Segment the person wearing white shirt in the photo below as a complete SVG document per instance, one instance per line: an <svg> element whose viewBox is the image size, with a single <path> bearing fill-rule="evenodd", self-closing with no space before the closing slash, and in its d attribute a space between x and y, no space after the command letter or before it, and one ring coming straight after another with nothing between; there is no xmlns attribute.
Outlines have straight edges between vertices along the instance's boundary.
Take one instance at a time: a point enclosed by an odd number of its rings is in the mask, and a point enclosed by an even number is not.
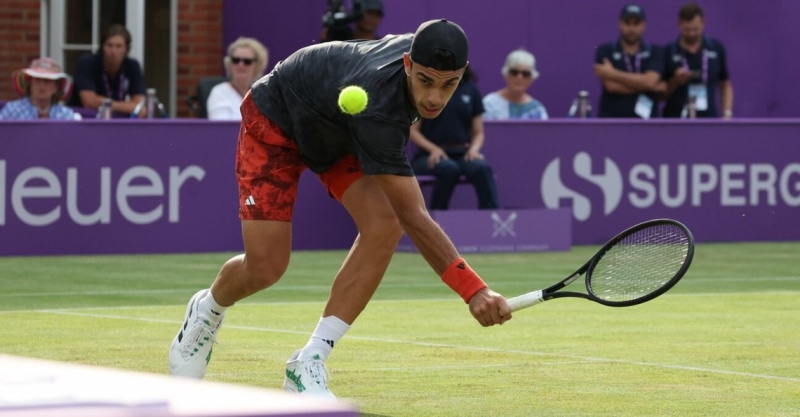
<svg viewBox="0 0 800 417"><path fill-rule="evenodd" d="M536 120L548 120L548 114L544 105L529 94L528 90L539 75L536 66L535 56L525 49L517 49L509 54L501 71L506 83L506 87L486 95L483 99L483 105L486 111L483 116L485 120L507 120L511 119Z"/></svg>
<svg viewBox="0 0 800 417"><path fill-rule="evenodd" d="M241 37L228 46L228 54L223 60L228 80L213 87L209 95L206 105L209 120L241 120L240 104L254 82L262 76L268 64L268 49L256 39Z"/></svg>

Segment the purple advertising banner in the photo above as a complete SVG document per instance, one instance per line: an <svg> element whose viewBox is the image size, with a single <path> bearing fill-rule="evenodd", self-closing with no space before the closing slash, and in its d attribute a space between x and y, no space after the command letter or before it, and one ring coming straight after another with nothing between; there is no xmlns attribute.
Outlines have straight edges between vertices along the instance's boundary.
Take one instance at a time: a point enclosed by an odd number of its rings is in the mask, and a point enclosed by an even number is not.
<svg viewBox="0 0 800 417"><path fill-rule="evenodd" d="M718 122L559 120L535 123L487 123L484 153L495 169L502 210L569 208L572 215L572 244L599 244L631 225L651 218L670 217L686 223L700 242L800 240L800 120L768 120ZM237 124L187 120L167 121L0 122L0 255L202 252L242 250L234 166ZM301 182L294 218L294 249L348 249L357 232L345 210L331 198L313 174L306 172ZM476 209L474 191L470 185L458 186L451 208Z"/></svg>
<svg viewBox="0 0 800 417"><path fill-rule="evenodd" d="M0 255L144 253L235 251L243 250L238 212L238 192L234 171L238 123L215 123L188 120L170 121L2 122L0 129ZM338 203L329 197L315 176L306 172L301 180L293 232L294 246L306 249L338 249L349 246L356 235L352 220Z"/></svg>
<svg viewBox="0 0 800 417"><path fill-rule="evenodd" d="M571 211L567 208L554 209L484 210L451 210L430 212L433 218L449 236L460 253L532 252L567 251L571 248L571 230L572 220ZM402 251L417 251L416 247L407 235L404 235L397 248Z"/></svg>
<svg viewBox="0 0 800 417"><path fill-rule="evenodd" d="M725 122L703 121L609 121L553 121L534 123L492 123L487 125L484 152L496 171L501 207L555 208L571 206L573 215L573 244L599 244L631 225L651 218L670 217L685 223L694 233L697 241L800 241L800 120L740 121ZM475 203L468 187L460 187L461 201L453 207L474 207Z"/></svg>

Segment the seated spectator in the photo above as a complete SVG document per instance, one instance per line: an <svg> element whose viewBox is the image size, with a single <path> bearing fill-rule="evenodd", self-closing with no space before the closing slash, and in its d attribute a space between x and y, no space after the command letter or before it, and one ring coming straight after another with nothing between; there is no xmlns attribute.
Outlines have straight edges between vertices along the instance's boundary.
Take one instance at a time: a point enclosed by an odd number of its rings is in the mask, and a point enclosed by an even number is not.
<svg viewBox="0 0 800 417"><path fill-rule="evenodd" d="M211 89L206 105L209 120L241 120L240 106L244 96L250 88L252 84L262 76L268 64L268 51L257 39L241 37L229 45L227 55L223 60L226 73L229 81L218 84Z"/></svg>
<svg viewBox="0 0 800 417"><path fill-rule="evenodd" d="M535 80L539 77L534 56L529 52L523 49L517 49L509 54L501 71L507 85L502 89L487 95L483 98L483 105L487 111L484 115L485 120L529 119L548 120L548 114L543 104L529 95L527 91Z"/></svg>
<svg viewBox="0 0 800 417"><path fill-rule="evenodd" d="M473 75L468 66L452 97L436 119L423 119L411 126L410 137L417 149L412 161L412 167L416 175L435 175L435 179L429 205L431 210L447 210L453 193L461 175L464 175L476 190L479 209L498 209L497 191L493 171L481 152L484 142L483 115L484 111L481 99L481 94L472 82Z"/></svg>
<svg viewBox="0 0 800 417"><path fill-rule="evenodd" d="M0 120L31 120L44 119L67 120L79 120L81 116L68 107L60 104L60 100L68 93L71 87L71 79L66 73L62 72L59 64L51 58L43 57L32 61L30 67L16 71L12 76L16 90L23 98L7 103L0 111Z"/></svg>
<svg viewBox="0 0 800 417"><path fill-rule="evenodd" d="M127 116L133 112L139 102L145 99L145 87L141 67L138 61L129 57L131 38L129 31L122 25L114 24L109 27L101 38L101 46L95 54L88 53L81 57L78 62L74 78L75 82L75 88L70 101L70 105L95 109L101 106L105 98L112 98L112 112L123 113ZM145 114L146 110L143 105L140 117Z"/></svg>

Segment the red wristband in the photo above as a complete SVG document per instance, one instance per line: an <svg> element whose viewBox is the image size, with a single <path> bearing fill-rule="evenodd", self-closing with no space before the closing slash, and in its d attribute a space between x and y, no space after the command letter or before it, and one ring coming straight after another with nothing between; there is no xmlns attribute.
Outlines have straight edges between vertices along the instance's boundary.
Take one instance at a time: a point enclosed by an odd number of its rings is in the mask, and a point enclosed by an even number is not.
<svg viewBox="0 0 800 417"><path fill-rule="evenodd" d="M446 283L452 290L459 294L466 303L478 292L488 285L472 270L463 258L458 258L449 265L441 276L442 281Z"/></svg>

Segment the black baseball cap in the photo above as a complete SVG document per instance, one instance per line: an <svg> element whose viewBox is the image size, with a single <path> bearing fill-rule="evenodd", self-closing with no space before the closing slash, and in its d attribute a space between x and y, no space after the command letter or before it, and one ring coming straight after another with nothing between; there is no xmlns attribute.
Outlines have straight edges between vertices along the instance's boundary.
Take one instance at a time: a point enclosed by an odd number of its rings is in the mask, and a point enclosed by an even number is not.
<svg viewBox="0 0 800 417"><path fill-rule="evenodd" d="M384 6L382 0L362 0L362 6L365 11L373 11L378 12L382 17L384 14Z"/></svg>
<svg viewBox="0 0 800 417"><path fill-rule="evenodd" d="M454 71L466 67L468 60L468 41L465 33L459 25L445 19L438 19L422 23L416 31L411 45L410 56L413 62L441 71ZM436 54L437 49L441 54Z"/></svg>
<svg viewBox="0 0 800 417"><path fill-rule="evenodd" d="M637 18L643 21L645 20L645 13L642 7L638 5L634 4L627 4L622 10L620 14L620 20L626 20L630 18Z"/></svg>

